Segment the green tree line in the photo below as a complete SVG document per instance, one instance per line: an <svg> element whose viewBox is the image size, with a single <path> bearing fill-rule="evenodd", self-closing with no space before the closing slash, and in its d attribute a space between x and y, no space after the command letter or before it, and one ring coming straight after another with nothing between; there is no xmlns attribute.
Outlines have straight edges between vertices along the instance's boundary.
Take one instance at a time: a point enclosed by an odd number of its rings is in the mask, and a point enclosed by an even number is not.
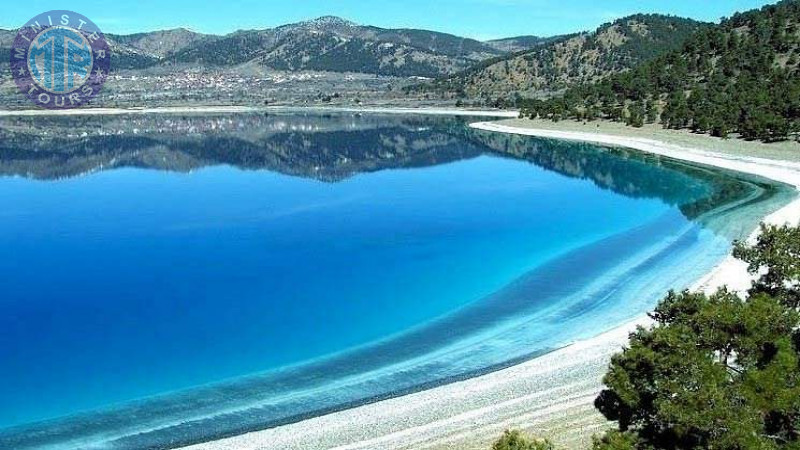
<svg viewBox="0 0 800 450"><path fill-rule="evenodd" d="M543 100L518 100L522 116L535 118L593 120L601 118L624 122L635 127L657 122L668 128L681 129L723 137L735 133L748 140L776 141L788 139L800 131L800 0L785 0L780 3L724 19L719 26L702 29L686 42L681 50L670 52L638 66L633 70L608 77L599 83L582 85L569 89L561 96Z"/></svg>

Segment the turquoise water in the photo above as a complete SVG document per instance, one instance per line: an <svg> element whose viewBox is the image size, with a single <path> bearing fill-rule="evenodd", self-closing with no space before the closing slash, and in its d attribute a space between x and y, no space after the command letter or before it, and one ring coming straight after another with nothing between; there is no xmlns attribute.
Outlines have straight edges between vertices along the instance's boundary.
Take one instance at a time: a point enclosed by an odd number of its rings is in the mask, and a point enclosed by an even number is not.
<svg viewBox="0 0 800 450"><path fill-rule="evenodd" d="M751 219L783 202L789 192L770 184L620 150L489 134L468 129L460 119L342 115L175 117L164 119L55 119L41 126L69 130L75 137L53 138L30 134L24 118L2 123L0 243L7 257L0 260L0 306L0 448L42 447L162 448L269 426L485 372L596 334L650 309L667 288L682 288L725 255L736 232L717 223L738 219L743 233L755 224Z"/></svg>

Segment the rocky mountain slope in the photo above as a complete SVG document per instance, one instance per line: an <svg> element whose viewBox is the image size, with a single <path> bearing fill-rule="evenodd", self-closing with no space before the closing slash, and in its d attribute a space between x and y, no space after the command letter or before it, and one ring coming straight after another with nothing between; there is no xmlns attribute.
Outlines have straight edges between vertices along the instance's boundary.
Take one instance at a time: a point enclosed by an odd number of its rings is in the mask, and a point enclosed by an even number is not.
<svg viewBox="0 0 800 450"><path fill-rule="evenodd" d="M214 40L216 36L197 33L179 27L179 29L164 30L126 35L118 35L110 34L106 35L112 50L112 66L115 70L134 69L141 69L161 64L167 62L169 57L175 53L194 43Z"/></svg>
<svg viewBox="0 0 800 450"><path fill-rule="evenodd" d="M575 118L586 120L603 118L620 121L639 127L657 121L670 128L689 128L693 131L723 137L733 132L744 138L773 141L791 138L800 139L800 0L784 0L779 3L733 16L695 34L680 48L648 61L629 71L614 75L598 83L571 88L561 96L545 101L526 101L522 106L525 115L556 119Z"/></svg>
<svg viewBox="0 0 800 450"><path fill-rule="evenodd" d="M218 82L198 83L195 79L222 76L226 80L252 76L259 79L269 78L265 73L309 72L354 73L394 77L436 78L435 82L422 82L412 88L411 98L421 98L432 91L446 98L472 98L495 104L499 98L509 102L519 97L533 97L550 95L572 85L599 80L611 74L623 72L646 60L678 47L693 33L707 25L687 19L655 15L635 15L602 26L593 32L551 37L521 36L484 42L443 33L412 29L388 29L361 25L332 16L261 30L242 30L222 36L200 34L184 29L177 29L126 35L106 35L112 48L112 69L131 80L159 77L168 79L163 83L182 98L213 97L220 91ZM0 31L0 66L7 66L7 51L15 32ZM122 101L137 104L137 93L114 96L112 103ZM118 82L112 79L107 91L117 93ZM3 85L9 96L15 89L6 81ZM268 99L275 96L261 91L258 96ZM152 101L145 95L140 101ZM0 79L8 79L5 72ZM395 83L387 80L385 86Z"/></svg>
<svg viewBox="0 0 800 450"><path fill-rule="evenodd" d="M531 49L538 46L560 39L561 36L550 37L528 36L518 36L514 37L486 41L487 44L500 51L507 53L513 53Z"/></svg>
<svg viewBox="0 0 800 450"><path fill-rule="evenodd" d="M680 47L689 36L708 25L693 20L668 16L639 14L627 17L601 26L596 31L560 37L546 44L524 51L490 60L457 74L420 87L424 91L449 92L459 96L474 98L507 98L517 96L538 96L551 93L571 85L599 80L609 75L627 70L646 60Z"/></svg>
<svg viewBox="0 0 800 450"><path fill-rule="evenodd" d="M369 26L362 26L340 18L328 16L312 20L265 30L241 31L212 40L200 40L167 57L170 62L201 64L216 66L241 64L250 62L280 70L309 70L372 73L382 75L433 77L461 70L480 60L502 53L490 45L474 40L436 32L408 29L385 29Z"/></svg>
<svg viewBox="0 0 800 450"><path fill-rule="evenodd" d="M187 65L202 69L223 67L228 69L243 64L255 65L268 69L296 71L302 70L367 73L376 75L434 77L450 74L465 69L475 63L505 53L493 45L444 33L412 29L387 29L371 26L363 26L334 16L327 16L312 20L261 30L241 30L224 36L206 35L183 29L179 29L124 35L107 35L112 51L112 67L116 70L136 70L159 66ZM0 44L4 43L6 34L13 40L14 31L0 31ZM6 56L0 64L5 64Z"/></svg>
<svg viewBox="0 0 800 450"><path fill-rule="evenodd" d="M164 58L185 48L199 41L215 40L216 36L198 33L182 28L176 29L155 31L126 35L117 35L109 34L105 36L110 39L121 45L161 58Z"/></svg>

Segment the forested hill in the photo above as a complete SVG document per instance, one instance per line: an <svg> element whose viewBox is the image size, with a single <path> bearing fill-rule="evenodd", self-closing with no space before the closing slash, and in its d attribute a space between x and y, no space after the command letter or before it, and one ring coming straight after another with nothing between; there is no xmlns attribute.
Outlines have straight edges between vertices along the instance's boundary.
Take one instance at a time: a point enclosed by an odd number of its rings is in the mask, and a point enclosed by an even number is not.
<svg viewBox="0 0 800 450"><path fill-rule="evenodd" d="M653 14L638 14L605 24L592 32L562 36L528 50L486 61L464 71L432 83L416 86L417 90L441 93L474 99L479 98L492 101L499 99L507 101L518 96L539 96L554 92L572 85L599 80L608 75L627 70L648 59L680 47L691 34L709 25L689 19Z"/></svg>
<svg viewBox="0 0 800 450"><path fill-rule="evenodd" d="M412 29L387 29L360 25L337 17L328 16L317 19L264 30L247 30L195 42L166 57L167 63L183 63L213 67L229 67L247 63L280 70L304 70L369 73L398 76L426 76L433 77L458 71L476 62L503 53L490 45L474 40L436 32Z"/></svg>
<svg viewBox="0 0 800 450"><path fill-rule="evenodd" d="M517 36L515 37L491 40L485 43L500 51L507 53L521 52L542 45L552 42L561 38L562 36L543 37L535 36Z"/></svg>
<svg viewBox="0 0 800 450"><path fill-rule="evenodd" d="M201 70L235 69L241 67L246 73L254 66L270 70L351 72L404 77L436 77L457 72L483 60L505 54L500 48L533 45L548 40L543 38L521 37L489 43L439 32L415 29L388 29L358 24L335 16L326 16L267 29L237 31L223 36L202 34L183 29L154 31L129 35L105 34L112 50L112 71L128 70L133 71L154 68L190 67ZM0 69L8 63L8 51L16 31L0 30L0 57Z"/></svg>
<svg viewBox="0 0 800 450"><path fill-rule="evenodd" d="M770 141L787 139L800 130L800 0L785 0L779 3L731 17L722 21L720 25L700 31L680 49L656 58L628 72L612 76L599 83L588 84L567 90L563 96L544 101L531 100L524 103L524 114L559 119L568 117L589 120L599 117L623 121L636 127L648 122L659 122L669 128L689 128L694 131L721 136L736 133L747 139Z"/></svg>

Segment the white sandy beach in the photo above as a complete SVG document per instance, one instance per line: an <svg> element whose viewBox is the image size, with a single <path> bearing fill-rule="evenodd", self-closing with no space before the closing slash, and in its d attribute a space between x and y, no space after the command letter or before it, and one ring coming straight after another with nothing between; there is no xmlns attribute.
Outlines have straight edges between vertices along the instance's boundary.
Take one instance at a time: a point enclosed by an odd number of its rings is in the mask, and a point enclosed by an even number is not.
<svg viewBox="0 0 800 450"><path fill-rule="evenodd" d="M417 393L279 427L189 447L194 450L303 449L375 450L386 449L487 449L505 428L519 428L547 437L570 448L585 448L592 435L609 425L593 409L593 400L602 387L601 380L611 356L626 343L628 333L639 323L648 323L648 318L643 318L591 339L583 341L522 364L482 376ZM800 163L718 153L713 151L694 149L643 138L584 132L562 131L515 127L497 123L476 123L473 127L488 131L591 142L606 145L621 146L692 162L758 175L800 187ZM709 291L723 285L739 290L747 289L750 279L744 264L729 257L695 284L695 288ZM777 224L800 222L800 199L765 218L765 222Z"/></svg>

